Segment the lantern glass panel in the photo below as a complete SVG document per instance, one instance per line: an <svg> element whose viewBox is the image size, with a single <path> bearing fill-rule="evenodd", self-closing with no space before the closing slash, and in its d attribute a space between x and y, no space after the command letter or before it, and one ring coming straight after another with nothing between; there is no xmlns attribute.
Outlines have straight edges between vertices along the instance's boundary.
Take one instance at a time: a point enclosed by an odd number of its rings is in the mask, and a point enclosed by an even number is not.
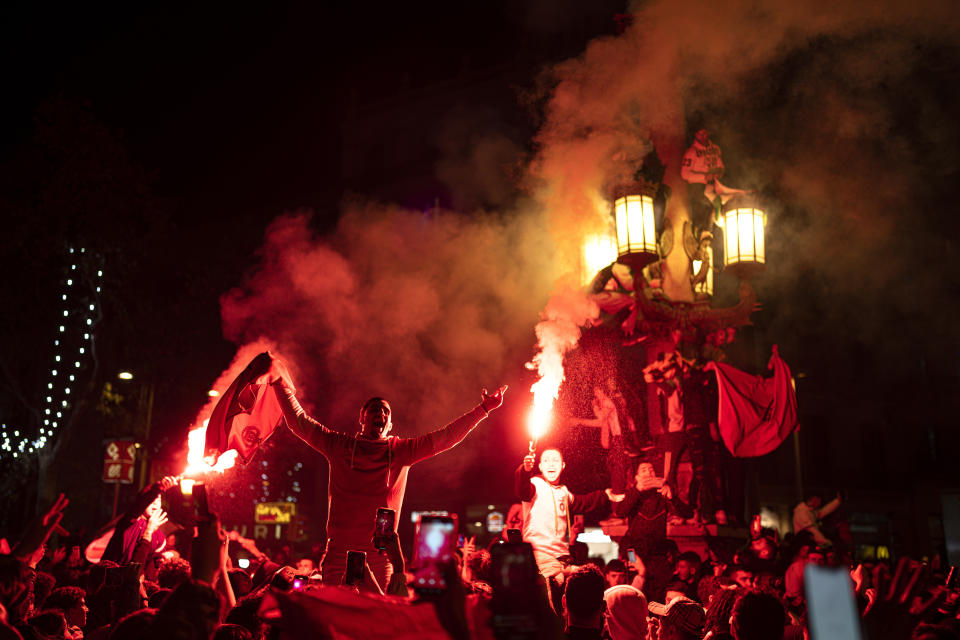
<svg viewBox="0 0 960 640"><path fill-rule="evenodd" d="M629 251L629 229L627 215L627 203L626 198L620 198L615 203L615 214L617 241L619 256Z"/></svg>
<svg viewBox="0 0 960 640"><path fill-rule="evenodd" d="M732 210L726 212L724 229L725 243L725 265L731 265L743 262L751 262L761 264L765 263L764 226L764 211L753 208L741 208Z"/></svg>
<svg viewBox="0 0 960 640"><path fill-rule="evenodd" d="M754 227L754 239L756 250L756 261L759 263L765 263L764 221L764 213L758 210L754 210L754 217L753 221Z"/></svg>
<svg viewBox="0 0 960 640"><path fill-rule="evenodd" d="M617 229L618 252L621 256L631 253L656 253L656 244L654 220L653 200L650 196L642 195L628 195L615 200L615 210Z"/></svg>

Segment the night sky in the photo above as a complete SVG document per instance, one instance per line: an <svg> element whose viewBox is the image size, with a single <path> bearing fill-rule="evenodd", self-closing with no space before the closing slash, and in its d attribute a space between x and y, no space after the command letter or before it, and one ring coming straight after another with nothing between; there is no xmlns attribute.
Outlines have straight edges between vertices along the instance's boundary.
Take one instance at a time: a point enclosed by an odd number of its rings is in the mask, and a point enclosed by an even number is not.
<svg viewBox="0 0 960 640"><path fill-rule="evenodd" d="M960 131L954 120L960 83L958 41L934 28L942 3L915 7L916 14L856 19L856 9L816 26L796 16L750 18L776 34L801 26L779 46L748 39L742 52L724 44L736 40L740 2L728 6L729 23L688 32L698 12L637 3L657 50L678 50L677 64L704 65L699 74L685 69L669 87L657 74L603 72L631 59L615 41L624 2L504 2L277 5L256 10L234 5L65 7L55 11L30 4L3 8L4 95L0 148L7 239L3 242L2 405L8 417L23 420L42 395L67 246L84 243L104 261L95 389L127 367L156 388L151 442L159 457L174 457L208 390L244 343L264 336L297 362L306 404L347 428L361 399L383 389L400 397L399 410L420 421L440 421L472 406L479 386L511 382L511 401L483 438L503 438L515 449L507 460L486 445L419 473L501 474L504 490L523 446L512 422L524 411L537 313L551 294L551 248L524 242L540 228L555 229L556 210L526 225L541 185L564 173L560 147L594 167L589 142L608 135L630 159L660 106L641 106L604 132L604 92L614 106L640 89L679 96L686 125L709 126L725 152L729 181L758 189L772 200L769 271L755 283L765 306L730 357L740 367L759 372L774 342L797 374L812 447L832 447L826 433L839 427L858 450L878 430L893 444L906 432L923 431L899 458L910 470L925 467L941 485L958 481L944 454L955 440L960 341L955 321L958 304L956 197ZM277 267L292 255L319 280L339 272L323 251L342 257L359 288L301 289ZM863 467L839 469L827 458L808 469L817 483L851 483ZM365 315L394 316L363 339L341 333L339 325ZM409 285L418 278L478 284L423 292ZM337 369L343 344L373 372ZM385 304L382 289L403 291L418 313ZM495 358L472 352L451 325L464 326ZM344 305L345 313L295 314L286 293L301 307ZM444 271L411 258L435 251L451 259ZM445 373L457 377L437 399L426 393ZM887 444L862 455L870 461L897 458ZM492 259L459 260L461 245ZM702 42L702 59L675 44ZM414 473L408 497L428 488ZM233 301L238 315L222 318L223 300ZM579 87L571 106L563 101L569 84ZM422 384L391 380L421 373ZM302 248L283 234L285 229L308 243ZM491 270L498 256L517 263Z"/></svg>

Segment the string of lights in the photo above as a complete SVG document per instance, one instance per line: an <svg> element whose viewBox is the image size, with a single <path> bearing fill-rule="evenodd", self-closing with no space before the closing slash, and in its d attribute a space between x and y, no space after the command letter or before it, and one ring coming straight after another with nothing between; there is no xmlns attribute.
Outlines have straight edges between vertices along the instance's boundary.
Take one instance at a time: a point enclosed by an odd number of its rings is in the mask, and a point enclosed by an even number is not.
<svg viewBox="0 0 960 640"><path fill-rule="evenodd" d="M96 259L84 248L69 247L67 256L69 268L62 282L60 297L62 315L54 333L51 368L43 397L41 415L42 423L33 428L26 426L8 427L6 423L0 424L0 457L10 456L15 459L39 453L49 445L67 422L74 403L81 376L87 371L94 355L94 328L102 316L99 302L103 272Z"/></svg>

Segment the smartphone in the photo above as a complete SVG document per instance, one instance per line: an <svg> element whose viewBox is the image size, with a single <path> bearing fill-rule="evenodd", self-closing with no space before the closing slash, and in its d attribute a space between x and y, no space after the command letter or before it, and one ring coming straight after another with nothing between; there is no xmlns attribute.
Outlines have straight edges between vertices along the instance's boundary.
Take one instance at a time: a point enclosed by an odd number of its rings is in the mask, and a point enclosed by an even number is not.
<svg viewBox="0 0 960 640"><path fill-rule="evenodd" d="M207 493L205 484L201 482L196 482L193 487L193 495L194 515L197 520L207 520L210 516Z"/></svg>
<svg viewBox="0 0 960 640"><path fill-rule="evenodd" d="M855 599L848 570L828 568L808 563L804 571L804 586L807 599L810 632L812 640L862 640L861 632Z"/></svg>
<svg viewBox="0 0 960 640"><path fill-rule="evenodd" d="M457 538L457 520L455 515L449 516L422 515L417 525L415 534L413 568L414 574L413 587L418 593L433 594L443 592L447 586L444 574L449 567L454 564Z"/></svg>
<svg viewBox="0 0 960 640"><path fill-rule="evenodd" d="M627 549L627 557L628 561L632 564L636 562L636 554L634 549Z"/></svg>
<svg viewBox="0 0 960 640"><path fill-rule="evenodd" d="M519 544L523 542L522 538L521 529L512 528L507 530L507 542L510 544Z"/></svg>
<svg viewBox="0 0 960 640"><path fill-rule="evenodd" d="M364 578L366 559L366 553L361 551L348 550L346 560L346 572L344 578L344 584L349 585L354 585L362 582ZM306 576L303 581L306 582Z"/></svg>
<svg viewBox="0 0 960 640"><path fill-rule="evenodd" d="M458 537L457 542L457 547L461 549L464 547L465 543L465 535L461 533Z"/></svg>
<svg viewBox="0 0 960 640"><path fill-rule="evenodd" d="M378 508L375 521L374 540L374 547L381 550L385 549L385 539L395 532L395 511L388 508Z"/></svg>
<svg viewBox="0 0 960 640"><path fill-rule="evenodd" d="M542 597L542 590L537 583L538 570L531 545L523 542L494 545L491 549L491 564L490 575L493 594L491 602L492 622L496 638L536 638L540 624L536 613L538 609L537 596Z"/></svg>

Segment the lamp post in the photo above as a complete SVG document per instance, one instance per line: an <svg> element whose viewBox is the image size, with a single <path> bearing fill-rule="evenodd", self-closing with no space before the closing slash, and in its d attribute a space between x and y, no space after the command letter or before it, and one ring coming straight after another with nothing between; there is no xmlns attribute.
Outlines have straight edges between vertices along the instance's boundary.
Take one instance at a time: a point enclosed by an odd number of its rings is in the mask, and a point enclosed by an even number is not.
<svg viewBox="0 0 960 640"><path fill-rule="evenodd" d="M757 307L755 293L748 280L765 268L765 237L766 215L754 196L745 191L727 192L725 212L712 228L695 228L691 219L686 183L668 169L664 174L663 186L650 180L645 167L637 171L633 182L619 184L610 189L611 217L616 229L617 253L616 262L630 269L632 276L630 283L621 278L614 287L609 286L609 262L592 282L593 299L603 311L613 315L626 307L632 310L620 326L628 337L625 345L644 341L653 348L652 336L668 336L679 329L685 342L698 343L708 334L750 323L750 315ZM740 279L739 302L723 309L712 305L717 273L722 268ZM667 194L662 230L658 231L657 217L661 212L654 210L654 198L661 190ZM714 255L714 234L722 234L724 256Z"/></svg>
<svg viewBox="0 0 960 640"><path fill-rule="evenodd" d="M148 445L152 424L152 415L154 403L155 387L152 382L142 382L138 385L137 394L137 416L143 416L142 433L137 434L143 445L138 447L140 456L139 467L140 472L138 486L141 490L146 484L149 474ZM127 370L117 373L117 378L125 383L129 383L134 380L134 374ZM135 427L136 431L140 430Z"/></svg>

